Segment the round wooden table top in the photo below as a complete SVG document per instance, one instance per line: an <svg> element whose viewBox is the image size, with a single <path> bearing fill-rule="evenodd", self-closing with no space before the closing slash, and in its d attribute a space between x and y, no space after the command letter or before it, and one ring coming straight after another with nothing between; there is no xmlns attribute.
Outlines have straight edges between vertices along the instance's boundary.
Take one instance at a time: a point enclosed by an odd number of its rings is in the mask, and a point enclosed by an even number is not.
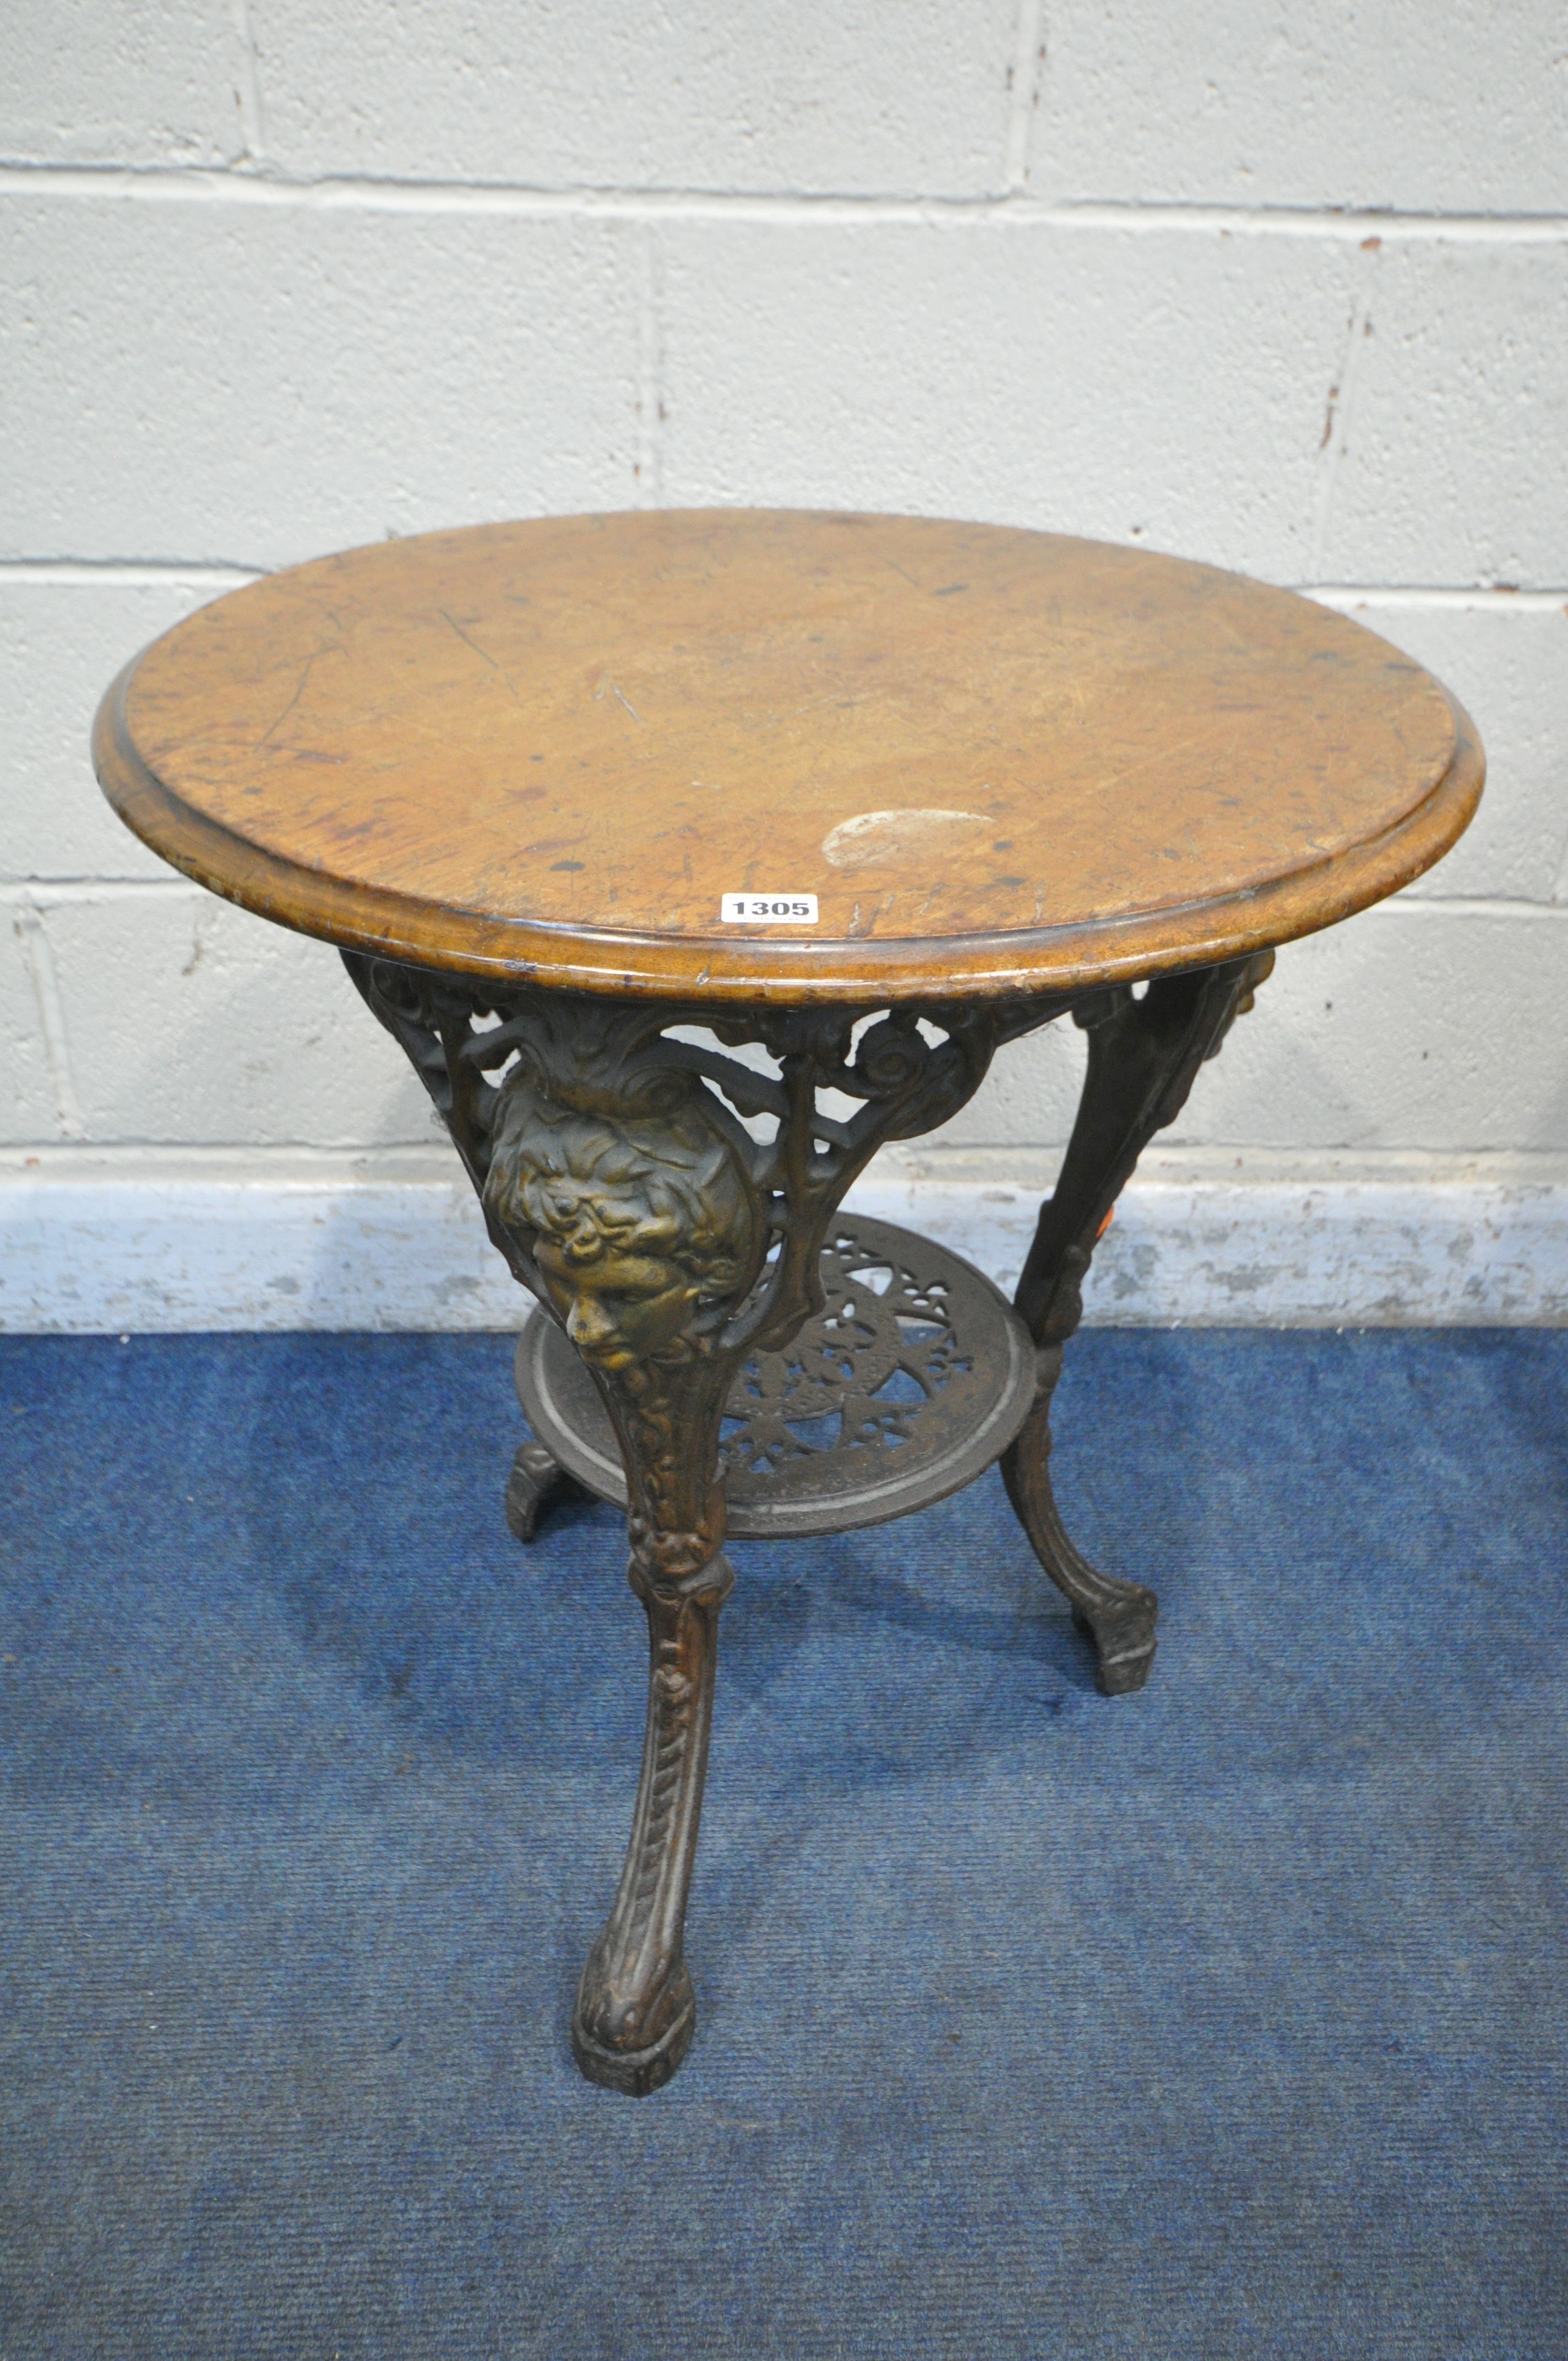
<svg viewBox="0 0 1568 2361"><path fill-rule="evenodd" d="M174 865L251 910L347 947L477 975L692 999L871 1002L1073 988L1230 958L1321 928L1398 888L1442 856L1475 809L1485 766L1473 726L1436 681L1376 635L1305 599L1211 567L1080 539L917 518L782 511L615 513L489 526L390 542L299 566L221 598L152 644L109 690L94 734L99 777L127 824Z"/></svg>

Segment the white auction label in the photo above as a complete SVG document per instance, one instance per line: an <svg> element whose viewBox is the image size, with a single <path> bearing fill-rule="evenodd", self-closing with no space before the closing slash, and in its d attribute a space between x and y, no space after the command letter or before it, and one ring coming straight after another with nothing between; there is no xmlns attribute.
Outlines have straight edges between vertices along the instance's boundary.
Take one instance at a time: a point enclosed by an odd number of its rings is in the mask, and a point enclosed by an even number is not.
<svg viewBox="0 0 1568 2361"><path fill-rule="evenodd" d="M773 894L726 893L721 897L721 918L724 923L745 924L792 923L816 925L818 920L817 897L813 894Z"/></svg>

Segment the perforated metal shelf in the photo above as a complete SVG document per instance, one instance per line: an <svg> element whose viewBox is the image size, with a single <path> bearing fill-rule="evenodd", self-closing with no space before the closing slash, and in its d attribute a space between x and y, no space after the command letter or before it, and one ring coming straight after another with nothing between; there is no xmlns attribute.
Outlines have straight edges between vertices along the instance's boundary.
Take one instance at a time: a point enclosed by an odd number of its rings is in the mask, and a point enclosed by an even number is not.
<svg viewBox="0 0 1568 2361"><path fill-rule="evenodd" d="M827 1304L785 1351L758 1355L744 1367L729 1397L722 1443L730 1532L741 1537L841 1531L901 1516L958 1489L999 1456L1023 1423L1034 1395L1035 1355L1028 1333L993 1283L959 1257L902 1228L855 1215L839 1215L830 1230L820 1258ZM537 1312L520 1337L516 1358L517 1394L536 1437L568 1473L600 1498L625 1506L625 1482L612 1429L590 1374L553 1319Z"/></svg>

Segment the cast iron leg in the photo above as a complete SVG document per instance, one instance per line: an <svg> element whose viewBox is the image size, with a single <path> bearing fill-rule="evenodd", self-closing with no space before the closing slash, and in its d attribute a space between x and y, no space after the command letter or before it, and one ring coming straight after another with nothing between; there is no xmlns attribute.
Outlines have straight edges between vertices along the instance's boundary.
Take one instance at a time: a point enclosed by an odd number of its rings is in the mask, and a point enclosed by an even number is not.
<svg viewBox="0 0 1568 2361"><path fill-rule="evenodd" d="M1203 1060L1216 1053L1234 1017L1251 1005L1253 992L1273 966L1271 951L1255 957L1151 983L1141 1001L1124 987L1109 990L1074 1012L1089 1035L1089 1065L1080 1105L1056 1189L1045 1204L1017 1290L1016 1306L1035 1338L1039 1356L1036 1400L1028 1421L1001 1462L1008 1494L1043 1567L1072 1604L1075 1622L1096 1644L1100 1686L1107 1696L1129 1693L1146 1683L1156 1651L1157 1595L1145 1586L1099 1572L1067 1536L1049 1479L1050 1408L1066 1344L1081 1320L1081 1290L1096 1244L1138 1157L1156 1131L1177 1118Z"/></svg>
<svg viewBox="0 0 1568 2361"><path fill-rule="evenodd" d="M734 1578L723 1554L715 1556L692 1585L671 1589L633 1579L644 1599L650 1635L650 1686L642 1763L629 1848L614 1905L582 1972L573 2018L573 2051L588 2079L631 2095L647 2095L672 2078L691 2043L696 2019L695 1996L684 1956L684 1922L695 1857L711 1720L718 1609Z"/></svg>
<svg viewBox="0 0 1568 2361"><path fill-rule="evenodd" d="M658 1090L638 1089L636 1073L550 1072L552 1091L572 1087L574 1104L554 1096L527 1067L509 1082L494 1118L484 1201L493 1222L529 1255L542 1294L588 1367L614 1422L628 1481L629 1577L648 1615L651 1658L646 1736L630 1840L614 1905L580 1980L573 2019L573 2052L588 2079L630 2095L645 2096L671 2079L692 2040L696 2006L682 1949L710 1730L718 1607L734 1580L721 1547L726 1509L718 1463L722 1409L730 1370L716 1343L723 1323L756 1280L767 1236L757 1189L696 1078L655 1074Z"/></svg>
<svg viewBox="0 0 1568 2361"><path fill-rule="evenodd" d="M1075 1626L1095 1644L1099 1686L1107 1697L1130 1693L1146 1682L1156 1650L1157 1594L1146 1586L1100 1572L1078 1551L1064 1527L1049 1479L1048 1463L1051 1448L1050 1401L1061 1368L1062 1347L1042 1350L1036 1403L1025 1424L1001 1461L1008 1496L1046 1572L1071 1602Z"/></svg>

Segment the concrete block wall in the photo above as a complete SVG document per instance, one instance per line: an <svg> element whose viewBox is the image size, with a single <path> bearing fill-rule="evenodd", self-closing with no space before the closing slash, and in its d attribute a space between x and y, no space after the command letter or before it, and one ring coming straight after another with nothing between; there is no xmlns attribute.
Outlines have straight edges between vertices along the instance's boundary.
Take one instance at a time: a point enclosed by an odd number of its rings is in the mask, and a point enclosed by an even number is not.
<svg viewBox="0 0 1568 2361"><path fill-rule="evenodd" d="M1557 0L743 0L632 11L601 1L16 0L0 105L0 1016L11 1080L0 1120L0 1322L27 1325L510 1318L418 1093L328 951L226 909L161 870L101 807L85 754L95 697L126 656L201 601L266 569L352 543L490 517L629 505L752 502L916 510L1060 529L1182 552L1307 590L1354 613L1448 679L1478 719L1493 765L1481 818L1447 863L1379 912L1283 954L1276 978L1149 1165L1109 1244L1098 1309L1112 1317L1561 1317L1568 1308L1568 52ZM1012 1054L947 1134L893 1157L878 1185L1004 1270L1069 1124L1080 1044L1054 1033Z"/></svg>

